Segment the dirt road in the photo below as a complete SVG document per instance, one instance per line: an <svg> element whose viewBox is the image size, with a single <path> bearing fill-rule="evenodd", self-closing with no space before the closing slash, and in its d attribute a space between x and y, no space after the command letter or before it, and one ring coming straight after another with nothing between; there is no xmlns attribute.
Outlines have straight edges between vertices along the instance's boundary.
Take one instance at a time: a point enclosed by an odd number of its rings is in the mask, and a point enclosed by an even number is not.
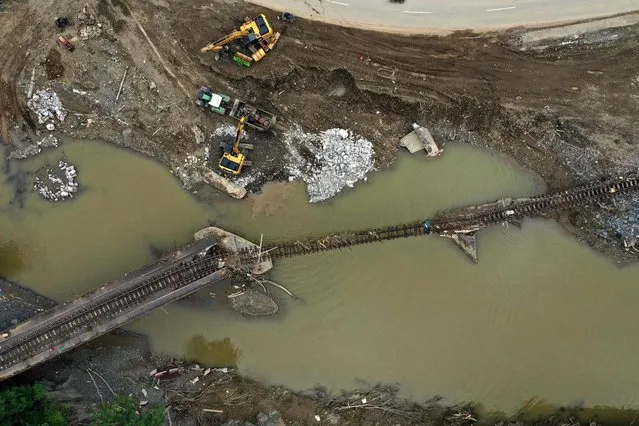
<svg viewBox="0 0 639 426"><path fill-rule="evenodd" d="M336 127L350 128L375 143L377 166L385 167L395 160L399 138L409 131L412 121L427 125L437 140L467 142L505 153L546 180L551 189L606 173L621 173L638 166L639 116L639 26L604 31L603 36L564 41L543 49L523 49L518 32L491 34L457 33L447 37L426 37L391 35L339 27L299 19L295 25L284 24L271 12L266 12L282 37L275 50L263 61L247 69L199 52L200 47L236 27L244 17L266 11L240 2L144 0L129 4L124 0L92 0L84 13L72 0L63 0L50 4L29 0L10 3L0 15L0 36L12 42L1 45L0 54L7 59L0 66L0 108L9 128L8 142L17 147L45 131L26 110L26 93L34 66L37 88L49 87L56 91L71 114L56 130L76 137L104 139L160 159L189 187L202 179L193 165L201 164L207 142L197 142L195 125L208 137L222 124L235 124L197 109L192 99L201 85L251 102L277 114L279 121L289 128L300 126L307 132ZM253 158L258 179L252 185L254 190L267 180L286 178L281 167L290 154L281 133L259 137ZM73 25L63 32L77 46L74 52L61 51L55 44L56 29L52 16L70 16ZM116 100L120 80L129 66L120 99ZM26 21L32 30L22 31Z"/></svg>

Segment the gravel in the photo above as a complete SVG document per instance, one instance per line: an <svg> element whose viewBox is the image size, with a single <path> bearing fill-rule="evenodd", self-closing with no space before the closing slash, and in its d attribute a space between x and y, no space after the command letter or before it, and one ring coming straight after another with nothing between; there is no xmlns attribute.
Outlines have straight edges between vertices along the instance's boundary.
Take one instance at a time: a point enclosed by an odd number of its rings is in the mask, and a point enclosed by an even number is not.
<svg viewBox="0 0 639 426"><path fill-rule="evenodd" d="M610 240L615 239L619 241L624 249L628 251L639 251L639 195L635 194L624 194L615 197L614 203L610 202L614 208L602 210L594 216L601 227L598 233L601 238Z"/></svg>
<svg viewBox="0 0 639 426"><path fill-rule="evenodd" d="M47 166L42 170L38 174L47 176L36 176L33 184L34 190L40 194L42 198L54 202L64 201L73 197L78 190L78 184L76 181L77 173L74 166L61 159L58 164L58 171L52 168Z"/></svg>
<svg viewBox="0 0 639 426"><path fill-rule="evenodd" d="M0 329L4 330L28 319L54 306L55 302L28 289L10 281L0 278Z"/></svg>
<svg viewBox="0 0 639 426"><path fill-rule="evenodd" d="M354 134L349 130L334 128L318 134L295 133L289 135L285 141L290 150L294 152L294 158L302 159L300 152L305 148L311 153L312 158L291 163L288 171L290 176L289 180L299 179L305 182L311 203L323 201L332 198L345 187L353 187L355 183L361 180L367 181L366 174L374 169L373 157L374 153L373 146L371 142Z"/></svg>

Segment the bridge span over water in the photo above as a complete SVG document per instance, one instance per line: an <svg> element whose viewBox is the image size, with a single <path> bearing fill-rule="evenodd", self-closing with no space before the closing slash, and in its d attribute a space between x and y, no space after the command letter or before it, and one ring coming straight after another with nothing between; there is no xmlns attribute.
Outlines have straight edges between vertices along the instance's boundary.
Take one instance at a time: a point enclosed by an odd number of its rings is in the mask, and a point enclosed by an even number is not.
<svg viewBox="0 0 639 426"><path fill-rule="evenodd" d="M57 306L4 332L0 345L0 380L4 380L112 330L155 309L193 293L210 284L225 278L233 270L240 269L253 274L261 274L271 268L273 261L282 258L344 248L356 245L407 237L434 234L452 239L473 261L477 261L475 234L479 229L502 223L519 224L523 218L538 216L553 211L639 189L639 178L631 177L596 182L567 190L528 198L504 199L487 204L444 212L432 218L394 226L333 234L258 246L240 237L217 228L208 228L197 233L196 240L154 263L124 276L76 299Z"/></svg>

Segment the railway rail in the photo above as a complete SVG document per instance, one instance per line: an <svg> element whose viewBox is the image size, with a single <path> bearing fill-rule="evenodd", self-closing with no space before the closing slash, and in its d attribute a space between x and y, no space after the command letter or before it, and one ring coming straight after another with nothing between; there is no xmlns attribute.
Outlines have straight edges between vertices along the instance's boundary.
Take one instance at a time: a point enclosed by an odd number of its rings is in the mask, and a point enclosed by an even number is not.
<svg viewBox="0 0 639 426"><path fill-rule="evenodd" d="M264 246L259 253L254 250L246 250L240 253L241 262L252 262L257 257L273 260L326 251L346 248L357 245L423 235L431 232L444 235L454 233L472 233L479 229L503 222L542 215L552 211L591 201L598 200L639 189L639 177L631 177L593 183L567 190L516 200L502 207L497 206L487 211L478 211L474 214L437 216L430 221L422 220L395 226L340 233ZM430 226L425 227L427 221Z"/></svg>
<svg viewBox="0 0 639 426"><path fill-rule="evenodd" d="M507 206L478 214L470 217L455 218L443 217L441 222L434 220L432 226L433 231L438 233L477 229L510 220L543 215L552 211L591 201L610 197L622 193L639 189L639 178L634 177L626 179L619 179L602 183L586 185L572 189L522 200L518 200Z"/></svg>
<svg viewBox="0 0 639 426"><path fill-rule="evenodd" d="M45 351L58 342L78 334L110 318L122 315L134 308L141 305L160 294L173 290L207 276L219 270L219 257L205 257L196 260L186 261L175 268L150 278L142 284L131 289L127 289L117 292L107 293L86 306L81 306L40 327L29 329L0 345L0 371L8 368L14 364L31 356Z"/></svg>

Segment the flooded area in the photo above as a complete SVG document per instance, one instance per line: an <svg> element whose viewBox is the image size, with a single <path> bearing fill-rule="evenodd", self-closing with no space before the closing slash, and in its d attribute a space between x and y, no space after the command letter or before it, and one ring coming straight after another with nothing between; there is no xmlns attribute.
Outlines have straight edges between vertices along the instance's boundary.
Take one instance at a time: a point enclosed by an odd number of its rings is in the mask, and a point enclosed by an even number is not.
<svg viewBox="0 0 639 426"><path fill-rule="evenodd" d="M279 261L270 276L298 296L296 301L274 288L270 290L281 306L279 314L267 319L246 319L213 298L208 304L174 303L131 324L130 329L149 334L154 350L208 364L237 365L240 371L267 382L303 389L318 385L349 388L379 382L401 385L403 393L421 401L439 394L448 402L481 401L487 409L511 410L543 403L639 407L639 376L634 365L639 349L639 315L634 302L639 299L639 267L620 268L567 236L553 220L527 220L522 229L498 226L478 233L479 264L473 265L450 241L435 236L400 240ZM153 260L154 254L190 240L194 231L211 223L254 240L274 240L342 230L394 224L431 216L440 210L511 196L535 195L545 189L538 181L499 157L467 146L449 145L444 155L436 159L402 155L394 169L371 175L367 181L323 204L310 204L303 184L268 184L263 193L242 201L221 198L204 205L183 192L175 179L158 163L94 142L65 144L61 150L77 166L80 191L76 200L52 205L29 193L22 209L11 203L13 183L0 186L0 272L61 301ZM45 156L20 165L21 170L36 169Z"/></svg>
<svg viewBox="0 0 639 426"><path fill-rule="evenodd" d="M182 191L174 178L160 164L104 144L93 142L66 144L55 150L48 150L34 158L13 163L8 176L20 176L36 170L47 162L56 163L63 155L78 168L79 192L74 199L58 203L47 202L33 192L26 193L22 209L15 199L15 179L4 177L4 183L0 187L0 255L0 274L18 281L49 297L63 300L82 293L152 261L156 252L169 250L192 239L192 230L207 225L213 217L213 210L206 211L188 194ZM30 180L27 189L31 189Z"/></svg>

